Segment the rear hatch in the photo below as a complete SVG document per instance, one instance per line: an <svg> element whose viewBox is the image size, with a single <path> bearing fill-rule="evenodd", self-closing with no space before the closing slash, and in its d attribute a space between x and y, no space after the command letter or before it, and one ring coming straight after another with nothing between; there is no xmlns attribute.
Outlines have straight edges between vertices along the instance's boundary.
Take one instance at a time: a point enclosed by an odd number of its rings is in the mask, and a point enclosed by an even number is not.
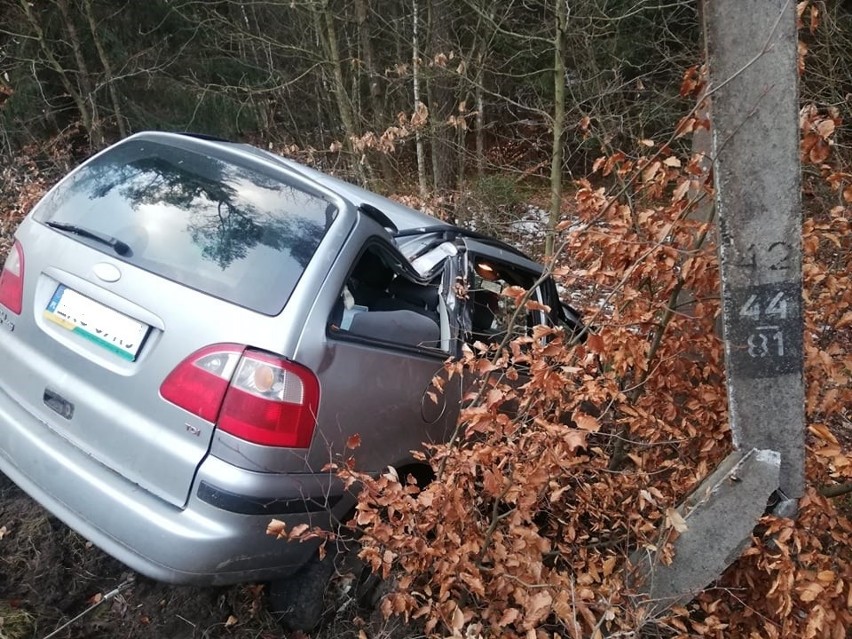
<svg viewBox="0 0 852 639"><path fill-rule="evenodd" d="M177 507L185 504L196 470L209 448L215 424L162 399L161 384L185 357L207 346L227 342L274 350L283 344L279 316L336 215L336 207L308 186L289 183L279 171L215 145L177 136L133 137L88 161L51 191L19 230L16 251L21 253L24 273L23 310L1 348L4 361L0 382L5 391L51 428L97 461Z"/></svg>

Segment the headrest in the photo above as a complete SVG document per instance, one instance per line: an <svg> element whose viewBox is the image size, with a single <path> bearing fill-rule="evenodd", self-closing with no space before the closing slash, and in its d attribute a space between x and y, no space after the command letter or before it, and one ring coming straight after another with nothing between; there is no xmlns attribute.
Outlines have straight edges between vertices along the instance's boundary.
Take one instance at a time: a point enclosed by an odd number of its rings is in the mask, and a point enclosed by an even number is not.
<svg viewBox="0 0 852 639"><path fill-rule="evenodd" d="M359 259L353 271L352 276L358 283L378 289L382 290L387 286L393 276L393 271L386 266L378 255L368 250Z"/></svg>
<svg viewBox="0 0 852 639"><path fill-rule="evenodd" d="M387 289L394 297L431 311L437 310L438 305L438 287L434 286L417 284L401 277L396 277Z"/></svg>
<svg viewBox="0 0 852 639"><path fill-rule="evenodd" d="M499 297L496 293L486 290L475 290L470 292L471 310L471 323L474 331L483 331L491 329L495 318L495 314L499 307Z"/></svg>
<svg viewBox="0 0 852 639"><path fill-rule="evenodd" d="M413 346L426 346L435 347L440 344L440 328L436 322L414 311L408 310L396 310L392 311L374 311L358 313L353 317L349 332L352 334L380 340L405 344Z"/></svg>

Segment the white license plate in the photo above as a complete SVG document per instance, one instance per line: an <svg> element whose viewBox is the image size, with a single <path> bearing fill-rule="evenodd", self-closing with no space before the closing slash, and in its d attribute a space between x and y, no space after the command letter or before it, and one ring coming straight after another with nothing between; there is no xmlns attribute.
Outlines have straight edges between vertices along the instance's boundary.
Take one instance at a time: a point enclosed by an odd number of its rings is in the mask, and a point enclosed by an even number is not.
<svg viewBox="0 0 852 639"><path fill-rule="evenodd" d="M140 349L149 330L149 326L86 297L63 285L59 285L44 312L45 318L74 333L79 335L112 352L116 355L128 361L135 361Z"/></svg>

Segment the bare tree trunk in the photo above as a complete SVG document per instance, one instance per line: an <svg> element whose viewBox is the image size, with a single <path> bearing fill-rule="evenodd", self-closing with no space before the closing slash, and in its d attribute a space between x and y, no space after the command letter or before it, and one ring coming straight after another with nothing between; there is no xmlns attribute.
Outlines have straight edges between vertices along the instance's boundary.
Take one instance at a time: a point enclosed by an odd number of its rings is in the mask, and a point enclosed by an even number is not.
<svg viewBox="0 0 852 639"><path fill-rule="evenodd" d="M457 164L453 155L457 152L453 128L447 123L456 108L457 98L453 79L441 64L433 64L433 72L427 84L430 113L431 151L432 156L434 188L439 195L443 196L453 191L456 185L455 178ZM451 13L453 5L450 0L429 0L429 57L433 60L449 52L449 28L452 18Z"/></svg>
<svg viewBox="0 0 852 639"><path fill-rule="evenodd" d="M457 134L456 139L457 154L456 179L456 193L462 193L464 185L466 166L466 135L467 129L464 121L459 121L456 125L456 130ZM456 198L456 211L458 208L460 198ZM458 117L464 117L463 112Z"/></svg>
<svg viewBox="0 0 852 639"><path fill-rule="evenodd" d="M110 63L97 32L97 27L91 5L91 0L83 0L83 4L89 27L99 58L104 70L105 76L105 82L108 88L119 133L124 138L127 134L127 130L121 108L118 94L114 82L114 77Z"/></svg>
<svg viewBox="0 0 852 639"><path fill-rule="evenodd" d="M419 13L417 0L412 0L413 18L412 57L414 113L415 115L422 111L423 107L420 97L419 70L420 61L419 54L418 31ZM416 149L419 192L421 199L425 201L428 196L428 186L426 174L424 144L419 126L415 131Z"/></svg>
<svg viewBox="0 0 852 639"><path fill-rule="evenodd" d="M551 169L551 200L545 249L545 257L550 258L553 254L555 229L561 216L562 184L562 167L564 154L563 139L565 116L565 78L566 70L564 58L564 46L568 15L568 0L556 0L556 11L554 45L554 102L553 125L553 143Z"/></svg>
<svg viewBox="0 0 852 639"><path fill-rule="evenodd" d="M333 91L346 138L344 142L353 159L357 173L362 184L368 184L366 166L367 160L359 156L354 147L353 142L358 136L358 129L347 91L341 61L334 16L327 0L320 3L320 10L314 13L318 33L322 40L326 55L332 68Z"/></svg>
<svg viewBox="0 0 852 639"><path fill-rule="evenodd" d="M497 3L492 3L489 9L484 23L485 27L477 31L474 47L470 60L475 60L476 71L474 81L475 117L475 145L477 177L480 179L484 176L485 164L485 66L489 56L490 43L493 33L493 26L496 22Z"/></svg>
<svg viewBox="0 0 852 639"><path fill-rule="evenodd" d="M36 17L33 13L30 3L26 0L18 0L30 25L35 33L39 46L49 65L57 74L63 87L73 100L79 112L83 125L91 140L94 140L93 121L92 116L87 107L86 102L70 80L65 70L53 54L45 39L44 33Z"/></svg>
<svg viewBox="0 0 852 639"><path fill-rule="evenodd" d="M368 88L371 111L371 120L375 134L380 134L383 129L382 116L383 89L379 74L376 69L373 48L369 30L368 17L368 0L355 0L355 6L359 32L359 38L365 67L368 79ZM385 182L393 182L393 168L386 153L379 151L379 159L382 176Z"/></svg>
<svg viewBox="0 0 852 639"><path fill-rule="evenodd" d="M478 67L475 91L476 108L475 125L476 129L475 134L477 177L481 179L484 174L485 157L484 126L485 119L484 112L484 94L483 90L484 74L482 67L484 62L481 54L478 61Z"/></svg>
<svg viewBox="0 0 852 639"><path fill-rule="evenodd" d="M77 66L78 85L81 91L81 97L90 104L91 121L90 136L93 148L100 148L105 144L98 110L97 101L91 82L91 77L85 59L81 42L73 18L69 13L67 0L56 0L59 9L63 17L64 25L68 35Z"/></svg>

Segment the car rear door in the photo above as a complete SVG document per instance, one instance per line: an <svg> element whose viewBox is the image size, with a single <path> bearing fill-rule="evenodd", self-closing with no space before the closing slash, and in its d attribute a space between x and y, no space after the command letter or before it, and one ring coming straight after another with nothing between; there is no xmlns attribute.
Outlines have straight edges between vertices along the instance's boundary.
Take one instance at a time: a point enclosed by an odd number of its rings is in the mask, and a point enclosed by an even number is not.
<svg viewBox="0 0 852 639"><path fill-rule="evenodd" d="M318 298L308 324L314 329L305 331L298 355L300 361L311 362L320 380L322 397L318 429L311 451L311 467L316 470L345 453L346 443L355 435L360 444L355 454L358 470L378 471L387 466L411 462L411 451L422 448L424 442L443 441L454 425L458 412L460 389L458 376L440 392L432 383L436 375L441 377L445 360L457 352L457 307L452 291L455 261L446 260L430 269L427 283L421 280L378 223L362 215Z"/></svg>

